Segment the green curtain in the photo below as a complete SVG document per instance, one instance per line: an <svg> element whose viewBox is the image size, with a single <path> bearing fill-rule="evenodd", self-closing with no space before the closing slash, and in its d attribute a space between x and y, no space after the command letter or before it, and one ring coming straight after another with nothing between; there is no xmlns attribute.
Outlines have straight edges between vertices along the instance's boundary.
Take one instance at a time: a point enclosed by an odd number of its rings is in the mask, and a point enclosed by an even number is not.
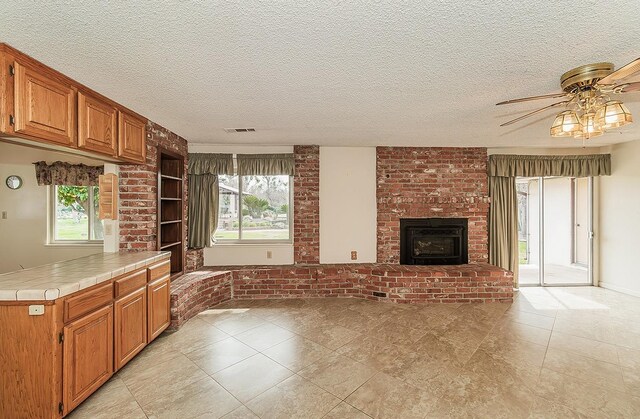
<svg viewBox="0 0 640 419"><path fill-rule="evenodd" d="M196 175L194 174L188 174L189 195L188 210L189 215L188 222L188 244L189 248L197 248L210 247L213 243L212 239L217 227L218 218L219 184L217 175L209 174Z"/></svg>
<svg viewBox="0 0 640 419"><path fill-rule="evenodd" d="M221 175L219 174L234 175L233 160L233 154L201 153L189 153L188 158L188 173L196 175L208 174Z"/></svg>
<svg viewBox="0 0 640 419"><path fill-rule="evenodd" d="M504 268L514 273L514 287L518 287L518 223L517 200L516 177L511 177L489 176L489 195L491 198L491 204L489 214L489 262L494 265Z"/></svg>
<svg viewBox="0 0 640 419"><path fill-rule="evenodd" d="M293 154L237 154L238 174L243 176L248 175L285 175L294 176L294 171L295 163Z"/></svg>
<svg viewBox="0 0 640 419"><path fill-rule="evenodd" d="M583 177L611 175L611 154L597 154L595 155L538 156L532 155L489 155L488 169L489 181L489 194L491 202L489 217L489 262L495 265L514 272L514 286L518 287L518 225L516 177L537 177L554 176Z"/></svg>
<svg viewBox="0 0 640 419"><path fill-rule="evenodd" d="M189 191L188 198L188 247L193 248L210 247L213 243L213 236L217 228L219 205L219 188L218 175L234 175L232 154L196 153L189 153L188 158L188 185Z"/></svg>

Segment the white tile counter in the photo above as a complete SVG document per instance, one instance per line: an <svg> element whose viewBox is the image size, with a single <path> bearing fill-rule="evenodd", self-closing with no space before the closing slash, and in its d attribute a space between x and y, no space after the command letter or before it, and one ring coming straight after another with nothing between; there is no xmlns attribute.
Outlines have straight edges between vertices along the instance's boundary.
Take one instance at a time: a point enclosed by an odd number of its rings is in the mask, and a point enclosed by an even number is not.
<svg viewBox="0 0 640 419"><path fill-rule="evenodd" d="M143 252L109 253L102 253L65 261L58 262L4 274L0 274L0 301L33 300L53 300L92 286L123 274L170 257L170 252L150 251Z"/></svg>

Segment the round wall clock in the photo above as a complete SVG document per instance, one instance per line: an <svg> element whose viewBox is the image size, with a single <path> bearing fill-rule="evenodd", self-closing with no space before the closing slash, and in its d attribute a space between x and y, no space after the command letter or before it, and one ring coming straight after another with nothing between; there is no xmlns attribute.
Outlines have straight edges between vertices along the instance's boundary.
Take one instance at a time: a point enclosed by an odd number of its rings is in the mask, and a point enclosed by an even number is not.
<svg viewBox="0 0 640 419"><path fill-rule="evenodd" d="M22 186L23 182L21 178L16 175L12 175L6 178L6 183L7 187L14 190L18 189Z"/></svg>

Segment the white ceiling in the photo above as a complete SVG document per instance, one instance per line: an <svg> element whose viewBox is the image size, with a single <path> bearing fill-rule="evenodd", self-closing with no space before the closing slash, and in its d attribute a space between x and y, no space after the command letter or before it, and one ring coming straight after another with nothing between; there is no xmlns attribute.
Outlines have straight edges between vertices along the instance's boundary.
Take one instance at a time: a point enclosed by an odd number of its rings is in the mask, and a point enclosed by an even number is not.
<svg viewBox="0 0 640 419"><path fill-rule="evenodd" d="M581 146L573 140L553 139L548 136L553 110L513 127L499 128L500 123L551 102L544 101L501 108L493 105L500 100L559 91L560 74L578 65L609 60L618 67L640 56L640 1L619 0L597 1L558 0L379 1L179 1L147 2L118 0L114 1L40 1L14 1L0 13L0 39L196 143L229 144L412 145L421 146L558 147ZM591 146L640 139L640 92L623 98L638 120L632 127L592 140ZM257 133L227 134L222 130L229 127L256 127Z"/></svg>

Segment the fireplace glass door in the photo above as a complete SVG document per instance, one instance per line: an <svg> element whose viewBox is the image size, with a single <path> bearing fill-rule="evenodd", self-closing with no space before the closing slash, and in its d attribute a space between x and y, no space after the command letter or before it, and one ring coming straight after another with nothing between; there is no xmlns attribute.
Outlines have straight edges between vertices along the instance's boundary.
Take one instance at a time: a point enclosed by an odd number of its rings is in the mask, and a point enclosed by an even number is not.
<svg viewBox="0 0 640 419"><path fill-rule="evenodd" d="M516 183L518 196L519 258L519 282L521 286L541 285L543 286L592 285L592 245L593 183L591 178L547 177L545 178L518 178Z"/></svg>

